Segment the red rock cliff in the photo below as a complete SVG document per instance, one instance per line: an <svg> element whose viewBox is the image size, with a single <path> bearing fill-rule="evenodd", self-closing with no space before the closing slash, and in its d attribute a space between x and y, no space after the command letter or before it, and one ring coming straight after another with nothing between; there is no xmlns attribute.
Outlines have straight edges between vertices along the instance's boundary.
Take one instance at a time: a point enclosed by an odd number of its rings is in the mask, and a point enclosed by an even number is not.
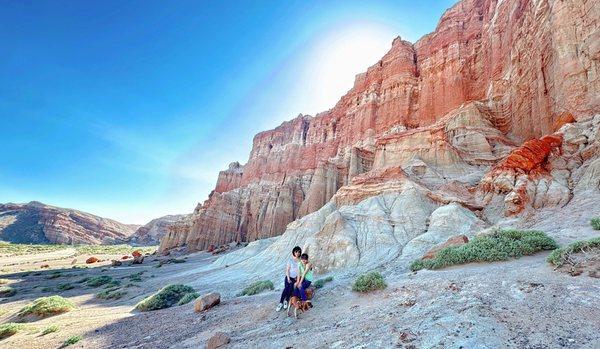
<svg viewBox="0 0 600 349"><path fill-rule="evenodd" d="M243 166L236 163L220 173L216 188L205 202L195 209L192 228L183 239L175 232L167 234L161 242L161 250L184 245L193 250L234 241L249 241L281 234L288 223L321 207L353 177L372 170L374 166L384 166L389 136L396 140L400 134L406 144L391 144L400 154L395 158L405 158L419 141L417 134L427 135L430 142L420 148L443 146L433 130L422 131L427 127L444 120L444 116L471 102L476 102L490 123L515 145L553 132L561 115L568 111L576 120L600 111L600 28L600 6L593 0L530 1L526 0L463 0L443 14L435 31L413 44L396 38L389 52L378 62L356 77L354 87L331 109L314 117L300 115L274 129L256 134L248 162ZM460 151L442 161L461 164ZM413 136L407 143L405 133ZM488 163L497 159L488 157ZM485 143L486 148L495 146Z"/></svg>

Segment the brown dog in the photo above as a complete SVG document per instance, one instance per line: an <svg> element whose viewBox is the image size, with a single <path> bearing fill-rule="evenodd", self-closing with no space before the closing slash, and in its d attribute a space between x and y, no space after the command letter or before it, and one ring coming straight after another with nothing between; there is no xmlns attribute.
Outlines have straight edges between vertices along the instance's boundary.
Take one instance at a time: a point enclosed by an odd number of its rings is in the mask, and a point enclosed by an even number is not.
<svg viewBox="0 0 600 349"><path fill-rule="evenodd" d="M296 296L292 296L290 299L289 305L287 313L288 317L290 315L290 311L293 307L294 311L294 316L297 320L298 315L298 311L303 312L307 311L312 305L308 302L302 302L300 298Z"/></svg>

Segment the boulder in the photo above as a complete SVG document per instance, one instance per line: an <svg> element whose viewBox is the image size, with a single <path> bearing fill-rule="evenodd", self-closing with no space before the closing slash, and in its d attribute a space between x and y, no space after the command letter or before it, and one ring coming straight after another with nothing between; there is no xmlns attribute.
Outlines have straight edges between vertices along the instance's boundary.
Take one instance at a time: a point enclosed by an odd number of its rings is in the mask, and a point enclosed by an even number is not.
<svg viewBox="0 0 600 349"><path fill-rule="evenodd" d="M213 349L220 348L224 346L230 342L230 338L226 333L222 332L216 332L211 336L207 342L207 349Z"/></svg>
<svg viewBox="0 0 600 349"><path fill-rule="evenodd" d="M118 260L113 260L112 259L111 264L114 267L123 265L122 264L122 262Z"/></svg>
<svg viewBox="0 0 600 349"><path fill-rule="evenodd" d="M142 255L138 256L134 256L132 264L142 264L144 260L144 256L140 256Z"/></svg>
<svg viewBox="0 0 600 349"><path fill-rule="evenodd" d="M201 312L213 307L214 306L220 303L220 294L216 292L211 292L200 297L195 301L195 305L194 307L196 312Z"/></svg>
<svg viewBox="0 0 600 349"><path fill-rule="evenodd" d="M458 235L456 236L450 237L447 241L434 247L425 253L425 255L421 258L424 260L429 259L433 259L437 256L438 252L447 247L454 246L458 246L463 245L469 242L468 236L462 235Z"/></svg>
<svg viewBox="0 0 600 349"><path fill-rule="evenodd" d="M136 250L132 252L132 256L135 257L141 257L142 255L141 251L140 250Z"/></svg>
<svg viewBox="0 0 600 349"><path fill-rule="evenodd" d="M86 259L86 264L91 264L95 263L100 262L100 261L101 260L96 257L93 256Z"/></svg>

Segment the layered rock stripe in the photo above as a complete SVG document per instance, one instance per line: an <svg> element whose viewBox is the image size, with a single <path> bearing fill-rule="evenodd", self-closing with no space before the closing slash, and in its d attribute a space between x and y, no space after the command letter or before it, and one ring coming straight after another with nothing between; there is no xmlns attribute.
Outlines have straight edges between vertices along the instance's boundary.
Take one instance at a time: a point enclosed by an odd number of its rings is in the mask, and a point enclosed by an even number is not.
<svg viewBox="0 0 600 349"><path fill-rule="evenodd" d="M353 87L332 109L314 116L300 115L276 128L256 135L248 161L244 166L236 162L220 173L216 187L205 202L196 207L189 226L180 226L167 233L161 241L161 252L183 245L192 251L236 241L252 241L282 234L289 223L321 208L342 188L350 202L371 196L372 187L398 176L419 175L433 185L451 186L455 197L476 190L482 175L468 176L472 172L487 171L496 166L497 172L483 179L489 192L498 191L498 177L503 171L530 172L541 168L552 151L560 148L560 134L546 137L569 123L587 119L600 111L600 50L599 7L595 1L463 0L444 13L435 30L413 44L398 38L393 41L391 50L378 62L357 76ZM508 201L515 200L515 207L502 210L504 214L518 214L526 205L518 199L527 188L522 186ZM468 203L480 208L490 204L491 196L481 202ZM344 203L342 194L335 203ZM456 185L447 178L460 182Z"/></svg>

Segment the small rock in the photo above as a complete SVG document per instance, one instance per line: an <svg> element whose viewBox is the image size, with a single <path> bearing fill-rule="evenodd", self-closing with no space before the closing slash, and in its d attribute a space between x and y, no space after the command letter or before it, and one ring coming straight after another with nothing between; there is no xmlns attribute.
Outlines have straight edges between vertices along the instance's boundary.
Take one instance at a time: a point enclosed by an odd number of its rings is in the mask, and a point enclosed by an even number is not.
<svg viewBox="0 0 600 349"><path fill-rule="evenodd" d="M202 296L198 298L195 302L195 307L194 307L196 312L201 312L206 310L220 303L220 294L216 292L212 292Z"/></svg>
<svg viewBox="0 0 600 349"><path fill-rule="evenodd" d="M86 261L86 264L91 264L96 263L101 261L97 258L92 256L93 257L89 257Z"/></svg>
<svg viewBox="0 0 600 349"><path fill-rule="evenodd" d="M75 258L71 261L71 265L75 265L77 263L77 259Z"/></svg>
<svg viewBox="0 0 600 349"><path fill-rule="evenodd" d="M127 259L131 258L131 257L127 255L123 255L121 259L123 260L127 260Z"/></svg>
<svg viewBox="0 0 600 349"><path fill-rule="evenodd" d="M227 344L230 343L230 337L226 334L222 332L217 332L211 336L207 342L207 349L214 349L222 347Z"/></svg>
<svg viewBox="0 0 600 349"><path fill-rule="evenodd" d="M138 256L134 256L132 264L142 264L144 260L144 256L140 256L142 255Z"/></svg>
<svg viewBox="0 0 600 349"><path fill-rule="evenodd" d="M111 264L114 267L123 265L122 264L122 262L118 260L113 260L112 259Z"/></svg>
<svg viewBox="0 0 600 349"><path fill-rule="evenodd" d="M50 264L42 264L40 267L42 269L51 267L48 265Z"/></svg>

